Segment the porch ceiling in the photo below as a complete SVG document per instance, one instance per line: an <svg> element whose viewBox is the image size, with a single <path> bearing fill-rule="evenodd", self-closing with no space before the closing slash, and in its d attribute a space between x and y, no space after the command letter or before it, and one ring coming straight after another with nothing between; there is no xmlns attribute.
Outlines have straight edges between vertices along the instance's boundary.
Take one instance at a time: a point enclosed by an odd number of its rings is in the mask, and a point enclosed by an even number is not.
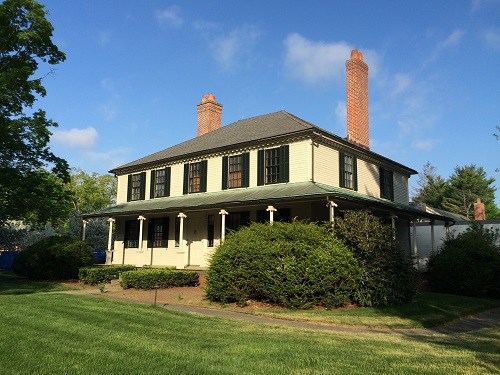
<svg viewBox="0 0 500 375"><path fill-rule="evenodd" d="M350 190L332 187L328 185L310 182L280 184L241 189L237 189L210 193L199 193L181 196L160 198L122 203L88 214L82 215L86 218L97 217L108 217L170 211L178 211L207 208L222 208L237 205L262 203L260 204L279 203L276 201L316 200L330 198L337 203L344 202L343 206L362 206L367 208L389 212L402 216L432 219L444 221L454 221L451 217L429 213L413 207L361 194Z"/></svg>

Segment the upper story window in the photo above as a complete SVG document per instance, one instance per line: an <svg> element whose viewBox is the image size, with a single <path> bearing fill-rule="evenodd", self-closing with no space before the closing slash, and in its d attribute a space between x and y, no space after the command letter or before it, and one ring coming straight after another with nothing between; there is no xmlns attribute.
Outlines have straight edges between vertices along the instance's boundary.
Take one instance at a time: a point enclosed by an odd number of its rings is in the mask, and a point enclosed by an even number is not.
<svg viewBox="0 0 500 375"><path fill-rule="evenodd" d="M389 199L390 200L394 200L394 193L393 172L390 170L386 169L382 167L379 168L380 186L380 194L381 198Z"/></svg>
<svg viewBox="0 0 500 375"><path fill-rule="evenodd" d="M248 187L249 185L249 153L238 154L240 155L228 156L224 156L222 160L222 189Z"/></svg>
<svg viewBox="0 0 500 375"><path fill-rule="evenodd" d="M358 190L357 183L357 161L356 157L340 152L339 168L340 172L340 185L341 187L357 191Z"/></svg>
<svg viewBox="0 0 500 375"><path fill-rule="evenodd" d="M156 198L170 196L170 185L171 167L166 167L168 168L157 170L151 170L151 184L150 197L151 199Z"/></svg>
<svg viewBox="0 0 500 375"><path fill-rule="evenodd" d="M259 150L257 155L258 169L257 184L260 185L289 182L289 145L280 146L280 147L263 150Z"/></svg>
<svg viewBox="0 0 500 375"><path fill-rule="evenodd" d="M169 220L170 218L166 217L164 218L154 218L149 220L148 227L148 248L159 247L167 247L168 245Z"/></svg>
<svg viewBox="0 0 500 375"><path fill-rule="evenodd" d="M205 159L204 161L193 163L188 163L184 165L184 180L183 193L186 194L202 192L206 192L207 182L207 162Z"/></svg>
<svg viewBox="0 0 500 375"><path fill-rule="evenodd" d="M127 201L144 200L145 198L146 171L141 173L133 174L128 175L127 197Z"/></svg>

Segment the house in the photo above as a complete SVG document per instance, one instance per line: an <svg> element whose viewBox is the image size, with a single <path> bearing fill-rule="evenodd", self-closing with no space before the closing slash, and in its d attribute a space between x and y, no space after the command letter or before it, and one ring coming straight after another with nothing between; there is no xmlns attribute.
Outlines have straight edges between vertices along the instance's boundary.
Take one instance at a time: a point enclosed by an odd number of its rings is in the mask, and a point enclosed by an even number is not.
<svg viewBox="0 0 500 375"><path fill-rule="evenodd" d="M416 245L410 246L410 222L422 218L449 221L448 217L425 212L409 205L408 179L417 171L371 151L369 145L368 102L368 67L359 51L353 50L350 59L346 62L347 138L342 138L312 124L285 111L280 111L238 121L221 127L222 107L212 94L204 95L198 106L198 126L197 137L110 170L118 177L117 204L86 217L109 217L110 227L107 263L161 266L174 266L180 269L202 269L208 266L211 255L224 238L226 231L254 221L269 221L303 219L314 221L331 221L346 209L365 209L391 223L405 250L416 253Z"/></svg>

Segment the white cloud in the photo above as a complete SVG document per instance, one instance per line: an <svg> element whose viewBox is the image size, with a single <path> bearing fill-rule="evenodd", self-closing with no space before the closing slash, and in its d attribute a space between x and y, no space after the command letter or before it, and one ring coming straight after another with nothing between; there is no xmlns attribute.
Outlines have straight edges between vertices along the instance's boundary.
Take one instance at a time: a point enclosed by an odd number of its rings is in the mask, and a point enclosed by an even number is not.
<svg viewBox="0 0 500 375"><path fill-rule="evenodd" d="M291 76L297 79L304 81L309 84L314 84L322 81L326 79L340 79L344 77L345 71L345 61L350 57L350 53L353 47L344 42L328 43L311 41L296 33L288 35L284 43L286 52L285 59L285 66Z"/></svg>
<svg viewBox="0 0 500 375"><path fill-rule="evenodd" d="M335 114L339 128L344 127L344 129L347 123L347 118L346 105L345 101L339 101L336 106L335 109Z"/></svg>
<svg viewBox="0 0 500 375"><path fill-rule="evenodd" d="M458 46L461 42L465 34L464 30L456 29L442 41L438 42L436 46L433 50L431 54L424 62L424 66L438 59L444 51L445 51Z"/></svg>
<svg viewBox="0 0 500 375"><path fill-rule="evenodd" d="M494 28L494 27L484 32L483 37L489 47L496 49L500 49L500 29L498 28Z"/></svg>
<svg viewBox="0 0 500 375"><path fill-rule="evenodd" d="M117 112L115 108L109 105L104 104L100 106L99 109L100 112L107 121L112 121L116 116Z"/></svg>
<svg viewBox="0 0 500 375"><path fill-rule="evenodd" d="M421 139L413 141L412 145L414 149L421 151L430 151L434 149L437 145L438 141L434 139Z"/></svg>
<svg viewBox="0 0 500 375"><path fill-rule="evenodd" d="M233 30L227 35L215 38L210 44L211 49L214 56L217 61L226 68L229 69L241 63L245 58L249 58L252 56L251 52L256 42L262 34L257 27L249 25Z"/></svg>
<svg viewBox="0 0 500 375"><path fill-rule="evenodd" d="M156 18L159 23L167 25L173 27L180 27L184 24L184 20L180 14L180 9L176 6L172 6L164 10L156 12Z"/></svg>
<svg viewBox="0 0 500 375"><path fill-rule="evenodd" d="M411 87L412 81L409 75L407 74L398 73L393 76L393 87L391 93L392 96L398 95L404 92L405 92Z"/></svg>
<svg viewBox="0 0 500 375"><path fill-rule="evenodd" d="M98 136L96 129L92 127L89 127L85 129L80 129L74 128L70 130L54 130L50 141L60 144L65 147L70 148L74 148L78 149L87 150L95 147Z"/></svg>

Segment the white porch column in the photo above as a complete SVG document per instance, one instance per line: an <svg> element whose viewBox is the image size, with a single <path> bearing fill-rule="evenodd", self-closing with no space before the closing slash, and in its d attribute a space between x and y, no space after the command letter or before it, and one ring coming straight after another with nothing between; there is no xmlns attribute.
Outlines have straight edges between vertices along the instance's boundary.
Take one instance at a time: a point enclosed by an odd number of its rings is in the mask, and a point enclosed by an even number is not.
<svg viewBox="0 0 500 375"><path fill-rule="evenodd" d="M413 220L413 252L414 264L415 268L419 268L418 256L417 237L417 220L415 217Z"/></svg>
<svg viewBox="0 0 500 375"><path fill-rule="evenodd" d="M178 262L182 262L183 264L178 264L176 267L179 268L184 268L188 263L188 259L189 255L184 249L184 220L188 217L182 212L180 212L177 217L181 218L180 219L179 228L179 241Z"/></svg>
<svg viewBox="0 0 500 375"><path fill-rule="evenodd" d="M266 211L268 211L270 216L270 221L271 225L273 224L274 220L274 212L278 211L277 210L277 209L270 205L270 206L267 207Z"/></svg>
<svg viewBox="0 0 500 375"><path fill-rule="evenodd" d="M86 228L88 221L86 220L82 220L82 241L85 241L86 233Z"/></svg>
<svg viewBox="0 0 500 375"><path fill-rule="evenodd" d="M433 219L430 220L431 230L431 254L434 254L436 250L435 247L435 237L434 230L435 220Z"/></svg>
<svg viewBox="0 0 500 375"><path fill-rule="evenodd" d="M116 219L112 218L108 218L109 228L108 241L108 245L106 253L106 260L105 264L108 265L112 264L112 243L113 225Z"/></svg>
<svg viewBox="0 0 500 375"><path fill-rule="evenodd" d="M396 223L395 221L398 217L397 216L393 214L390 218L391 218L391 223L393 231L393 239L396 239Z"/></svg>
<svg viewBox="0 0 500 375"><path fill-rule="evenodd" d="M330 224L333 224L334 222L334 207L338 207L338 206L335 202L328 200L327 201L327 207L329 207L329 220Z"/></svg>
<svg viewBox="0 0 500 375"><path fill-rule="evenodd" d="M225 226L226 228L225 222L225 218L228 213L226 210L222 209L218 212L221 216L221 241L222 243L225 239Z"/></svg>
<svg viewBox="0 0 500 375"><path fill-rule="evenodd" d="M447 239L450 235L450 226L449 222L445 222L445 229L446 237Z"/></svg>
<svg viewBox="0 0 500 375"><path fill-rule="evenodd" d="M138 247L138 251L142 251L142 245L143 231L143 227L144 221L147 219L143 216L141 214L138 218L139 222L140 222L139 231L139 238Z"/></svg>

